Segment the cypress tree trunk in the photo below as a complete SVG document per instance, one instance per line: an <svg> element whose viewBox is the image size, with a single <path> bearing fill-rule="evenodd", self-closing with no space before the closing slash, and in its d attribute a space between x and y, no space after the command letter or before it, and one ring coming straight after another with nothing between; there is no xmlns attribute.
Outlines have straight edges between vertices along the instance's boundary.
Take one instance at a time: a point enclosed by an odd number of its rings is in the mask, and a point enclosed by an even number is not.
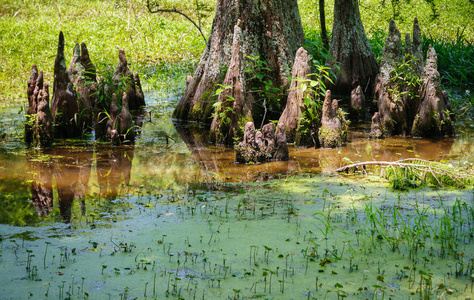
<svg viewBox="0 0 474 300"><path fill-rule="evenodd" d="M227 103L230 95L236 99L232 106L240 108L232 112L227 108L227 114L214 115L213 122L213 135L218 143L230 143L235 136L241 133L246 122L256 118L261 120L263 113L263 100L256 96L252 97L250 93L256 88L262 87L254 76L246 75L245 68L249 56L254 57L258 56L258 60L264 63L265 69L265 80L270 81L274 87L287 86L289 83L286 77L290 72L297 49L304 43L304 34L298 9L297 0L218 0L211 35L197 68L174 112L172 117L183 120L191 120L209 122L214 112L214 104L217 100L215 93L223 84L228 87L219 101ZM246 116L242 115L245 110L251 112ZM229 126L228 119L233 120ZM280 103L281 108L286 103ZM250 77L254 80L247 82ZM287 101L283 97L282 102Z"/></svg>
<svg viewBox="0 0 474 300"><path fill-rule="evenodd" d="M334 66L334 61L330 61L333 66L333 70L337 76L334 86L329 87L334 95L350 95L351 91L361 85L364 92L370 92L373 84L375 77L378 72L378 67L366 36L361 19L357 0L335 0L334 13L334 19L331 44L330 45L330 53L339 64L341 72L340 74Z"/></svg>

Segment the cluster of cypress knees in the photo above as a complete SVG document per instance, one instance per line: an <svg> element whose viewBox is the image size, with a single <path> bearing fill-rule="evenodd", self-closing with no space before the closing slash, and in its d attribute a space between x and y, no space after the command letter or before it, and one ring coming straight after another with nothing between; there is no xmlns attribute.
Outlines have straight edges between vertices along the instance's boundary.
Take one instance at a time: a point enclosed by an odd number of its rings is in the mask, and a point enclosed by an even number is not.
<svg viewBox="0 0 474 300"><path fill-rule="evenodd" d="M28 105L27 118L25 125L25 142L30 146L45 148L51 147L55 139L64 139L80 137L86 133L94 131L96 140L108 141L114 145L134 142L136 133L135 129L137 125L133 121L131 111L138 111L146 105L138 73L133 74L128 67L124 50L119 50L119 62L114 73L109 74L110 78L104 77L98 78L96 68L91 60L85 43L75 44L73 59L67 69L64 52L65 44L64 35L60 31L56 58L54 66L54 79L51 106L49 102L50 94L48 83L44 82L43 71L38 71L37 65L33 65L27 88Z"/></svg>

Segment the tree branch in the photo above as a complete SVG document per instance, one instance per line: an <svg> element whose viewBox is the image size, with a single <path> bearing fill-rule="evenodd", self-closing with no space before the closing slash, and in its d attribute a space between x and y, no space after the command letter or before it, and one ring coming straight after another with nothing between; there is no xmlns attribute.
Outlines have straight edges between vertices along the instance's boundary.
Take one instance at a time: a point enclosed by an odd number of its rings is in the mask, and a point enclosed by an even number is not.
<svg viewBox="0 0 474 300"><path fill-rule="evenodd" d="M395 177L397 178L397 175L395 167L397 167L405 170L405 178L407 178L407 171L408 169L419 171L423 173L423 180L424 182L427 173L431 174L439 186L442 186L442 184L439 177L445 176L451 179L452 181L457 183L460 187L464 187L464 182L458 175L451 171L443 168L430 165L428 161L417 159L404 159L406 160L392 161L394 162L380 161L371 161L356 163L344 166L339 168L334 171L337 172L341 172L358 169L362 167L365 172L365 166L373 165L377 165L383 167L390 167L392 170ZM427 163L426 165L420 163Z"/></svg>
<svg viewBox="0 0 474 300"><path fill-rule="evenodd" d="M180 11L175 8L171 9L160 9L158 8L154 10L150 7L150 0L147 0L147 7L149 12L153 14L154 13L158 13L162 12L167 13L176 13L181 15L184 17L194 25L199 31L207 46L208 41L204 35L200 27L188 16L184 13Z"/></svg>

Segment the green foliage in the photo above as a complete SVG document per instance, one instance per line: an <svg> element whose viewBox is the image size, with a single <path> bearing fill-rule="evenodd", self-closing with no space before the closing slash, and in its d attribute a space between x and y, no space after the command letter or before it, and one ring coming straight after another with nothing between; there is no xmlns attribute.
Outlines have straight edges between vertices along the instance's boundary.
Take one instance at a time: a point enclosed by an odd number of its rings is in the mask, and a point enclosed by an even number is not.
<svg viewBox="0 0 474 300"><path fill-rule="evenodd" d="M309 75L305 78L297 78L296 81L300 82L299 88L304 95L304 104L302 110L302 115L299 121L297 132L297 139L296 143L302 145L309 144L307 143L312 141L313 145L317 145L317 139L318 131L321 122L323 98L326 92L326 82L332 83L336 76L328 65L323 65L314 60L314 66L315 72Z"/></svg>
<svg viewBox="0 0 474 300"><path fill-rule="evenodd" d="M222 124L228 126L231 122L231 115L233 111L232 102L234 102L235 98L229 94L226 94L223 101L217 101L213 104L214 110L213 118L218 118ZM220 88L217 89L214 95L215 96L219 97L224 91L228 90L232 90L233 86L225 86L219 84Z"/></svg>
<svg viewBox="0 0 474 300"><path fill-rule="evenodd" d="M127 0L119 1L78 1L80 0L54 2L50 1L36 1L29 3L19 1L7 0L0 3L0 35L2 39L0 47L0 99L26 97L25 83L30 75L32 64L37 64L39 68L45 72L45 81L52 81L53 64L57 46L57 37L60 30L65 33L66 49L73 49L74 44L84 41L88 47L93 64L116 65L118 49L122 47L126 51L130 69L134 71L146 70L150 65L197 60L204 50L205 44L193 26L183 18L175 16L150 14L146 7L146 1ZM210 29L213 14L210 10L202 19L203 31L207 34ZM167 1L174 7L185 10L196 4L183 1ZM210 0L200 1L210 9L215 4ZM68 63L72 57L72 50L65 56Z"/></svg>
<svg viewBox="0 0 474 300"><path fill-rule="evenodd" d="M423 48L425 53L429 45L433 46L438 56L438 69L441 76L442 84L448 87L454 88L462 90L469 89L474 89L474 60L472 59L474 56L474 46L473 42L469 40L465 33L465 27L463 30L457 31L455 39L450 39L442 37L427 36L423 36Z"/></svg>
<svg viewBox="0 0 474 300"><path fill-rule="evenodd" d="M396 162L384 168L383 174L390 182L394 189L403 190L410 188L414 188L427 185L439 187L444 187L449 186L459 188L464 188L464 179L461 179L456 173L455 169L452 167L442 163L435 162L418 159L409 159L398 163Z"/></svg>
<svg viewBox="0 0 474 300"><path fill-rule="evenodd" d="M397 64L395 68L391 71L389 85L393 87L393 89L387 89L392 95L391 99L396 102L402 100L402 97L407 97L411 100L420 96L417 93L417 92L422 83L420 76L416 71L416 64L418 63L412 54L406 56L405 60Z"/></svg>
<svg viewBox="0 0 474 300"><path fill-rule="evenodd" d="M251 87L250 92L254 94L254 98L262 99L254 104L262 103L264 112L262 120L262 125L263 127L267 114L281 111L281 100L286 95L285 86L277 86L272 80L271 69L267 67L267 62L260 60L260 56L246 56L244 73L246 78L247 85Z"/></svg>

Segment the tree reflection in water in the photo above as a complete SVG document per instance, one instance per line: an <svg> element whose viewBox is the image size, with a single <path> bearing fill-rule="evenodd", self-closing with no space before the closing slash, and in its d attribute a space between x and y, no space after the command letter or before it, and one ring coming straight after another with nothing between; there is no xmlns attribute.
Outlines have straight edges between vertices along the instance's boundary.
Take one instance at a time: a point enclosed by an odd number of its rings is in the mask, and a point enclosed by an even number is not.
<svg viewBox="0 0 474 300"><path fill-rule="evenodd" d="M39 219L49 215L53 208L53 195L57 192L58 206L62 220L66 223L71 222L73 200L79 201L82 216L86 215L86 206L85 197L89 194L91 185L90 181L92 166L96 164L97 178L101 195L110 200L115 199L118 195L119 186L129 186L134 152L134 145L103 149L83 148L59 148L41 153L31 153L26 156L31 175L31 185L32 201L36 208Z"/></svg>

